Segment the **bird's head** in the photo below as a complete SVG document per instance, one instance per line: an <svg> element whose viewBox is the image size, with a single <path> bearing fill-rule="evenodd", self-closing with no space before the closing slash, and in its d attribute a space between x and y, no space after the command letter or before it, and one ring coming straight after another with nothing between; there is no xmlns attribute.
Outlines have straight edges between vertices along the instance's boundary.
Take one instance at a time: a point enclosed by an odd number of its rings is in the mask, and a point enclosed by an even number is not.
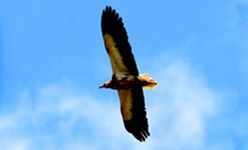
<svg viewBox="0 0 248 150"><path fill-rule="evenodd" d="M98 88L109 88L109 83L104 83Z"/></svg>

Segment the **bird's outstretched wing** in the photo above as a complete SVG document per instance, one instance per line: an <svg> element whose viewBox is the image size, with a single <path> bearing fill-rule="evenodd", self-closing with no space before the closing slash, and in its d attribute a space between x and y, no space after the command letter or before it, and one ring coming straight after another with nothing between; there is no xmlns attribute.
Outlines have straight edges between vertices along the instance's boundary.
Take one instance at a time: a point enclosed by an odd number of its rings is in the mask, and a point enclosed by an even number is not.
<svg viewBox="0 0 248 150"><path fill-rule="evenodd" d="M131 47L128 41L128 37L121 18L116 11L109 6L107 6L103 11L101 20L101 24L102 32L106 49L109 56L112 68L113 73L127 73L133 75L138 76L139 73L136 65L134 57L131 50ZM122 116L126 130L131 133L140 141L144 141L150 134L148 130L148 122L146 116L145 104L144 99L143 91L141 86L137 86L126 90L118 90L119 98L120 96L121 110Z"/></svg>
<svg viewBox="0 0 248 150"><path fill-rule="evenodd" d="M104 39L105 47L110 58L113 73L120 72L127 72L132 75L139 75L138 71L133 54L132 55L131 47L128 41L128 38L127 33L123 24L122 19L114 9L113 9L109 6L107 6L103 11L101 20L101 24L102 34Z"/></svg>
<svg viewBox="0 0 248 150"><path fill-rule="evenodd" d="M125 127L128 132L132 133L134 137L140 141L145 141L145 140L150 134L148 128L148 121L146 117L146 115L144 99L142 88L143 87L134 87L128 90L118 90L118 92L121 102L121 111Z"/></svg>

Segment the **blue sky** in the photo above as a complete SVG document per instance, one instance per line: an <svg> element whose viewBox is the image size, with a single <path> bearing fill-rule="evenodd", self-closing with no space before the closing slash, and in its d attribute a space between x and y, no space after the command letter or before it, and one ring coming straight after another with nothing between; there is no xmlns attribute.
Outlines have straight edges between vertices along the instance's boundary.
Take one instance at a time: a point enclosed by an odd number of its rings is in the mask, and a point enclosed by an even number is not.
<svg viewBox="0 0 248 150"><path fill-rule="evenodd" d="M181 150L185 149L198 150L242 150L248 149L248 131L246 127L248 123L248 106L247 99L248 81L247 77L248 55L248 0L194 0L184 1L180 0L136 1L127 0L122 2L112 1L46 0L21 0L0 0L0 127L0 150L50 150L59 149L63 150L96 149L162 149ZM146 102L151 134L146 143L140 143L124 130L119 110L119 101L115 91L98 89L99 85L111 78L111 68L102 40L100 26L101 13L106 5L111 5L119 12L124 21L140 72L150 73L160 84L157 88L151 91L145 91Z"/></svg>

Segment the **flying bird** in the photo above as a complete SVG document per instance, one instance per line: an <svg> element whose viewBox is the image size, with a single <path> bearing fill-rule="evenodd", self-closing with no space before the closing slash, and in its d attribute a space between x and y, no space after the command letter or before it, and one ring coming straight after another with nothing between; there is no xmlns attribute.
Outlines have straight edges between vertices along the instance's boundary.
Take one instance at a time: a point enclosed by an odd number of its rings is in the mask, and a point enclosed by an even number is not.
<svg viewBox="0 0 248 150"><path fill-rule="evenodd" d="M144 97L142 87L150 89L154 88L158 84L151 77L145 74L139 74L136 63L134 57L132 53L131 47L128 41L128 36L121 17L119 15L111 6L106 6L102 13L101 20L101 26L102 34L106 50L110 60L112 69L112 79L98 88L108 88L112 89L117 90L119 96L120 102L120 108L125 128L129 132L137 139L142 142L150 135L148 127L148 120L146 116L146 111Z"/></svg>

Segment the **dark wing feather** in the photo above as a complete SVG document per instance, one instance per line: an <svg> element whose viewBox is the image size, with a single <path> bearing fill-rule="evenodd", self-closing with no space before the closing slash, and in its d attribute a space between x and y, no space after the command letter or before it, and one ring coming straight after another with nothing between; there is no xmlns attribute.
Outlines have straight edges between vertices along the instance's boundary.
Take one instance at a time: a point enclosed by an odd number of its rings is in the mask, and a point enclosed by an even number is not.
<svg viewBox="0 0 248 150"><path fill-rule="evenodd" d="M116 11L109 6L106 6L105 10L103 10L102 14L101 23L101 27L103 36L107 34L111 36L113 39L116 45L115 46L117 50L118 50L120 54L122 59L121 61L123 62L124 66L128 69L129 73L133 75L137 75L139 74L138 71L133 54L132 55L131 47L128 41L128 38L127 33L121 18ZM105 47L106 45L106 40L105 42ZM119 61L121 60L115 60L117 61L115 62ZM112 64L113 66L113 62L111 62Z"/></svg>
<svg viewBox="0 0 248 150"><path fill-rule="evenodd" d="M121 111L124 123L126 130L134 135L134 137L140 141L145 141L145 140L150 134L148 128L148 121L146 117L146 112L145 108L144 97L142 87L137 86L130 89L124 90L118 90L119 98L120 96L121 106Z"/></svg>
<svg viewBox="0 0 248 150"><path fill-rule="evenodd" d="M129 120L124 120L124 124L126 129L131 133L140 141L145 141L145 140L150 134L148 128L148 121L146 117L146 112L145 108L144 97L142 87L134 87L131 89L132 99L133 99L131 111L132 113L133 114L131 119Z"/></svg>

